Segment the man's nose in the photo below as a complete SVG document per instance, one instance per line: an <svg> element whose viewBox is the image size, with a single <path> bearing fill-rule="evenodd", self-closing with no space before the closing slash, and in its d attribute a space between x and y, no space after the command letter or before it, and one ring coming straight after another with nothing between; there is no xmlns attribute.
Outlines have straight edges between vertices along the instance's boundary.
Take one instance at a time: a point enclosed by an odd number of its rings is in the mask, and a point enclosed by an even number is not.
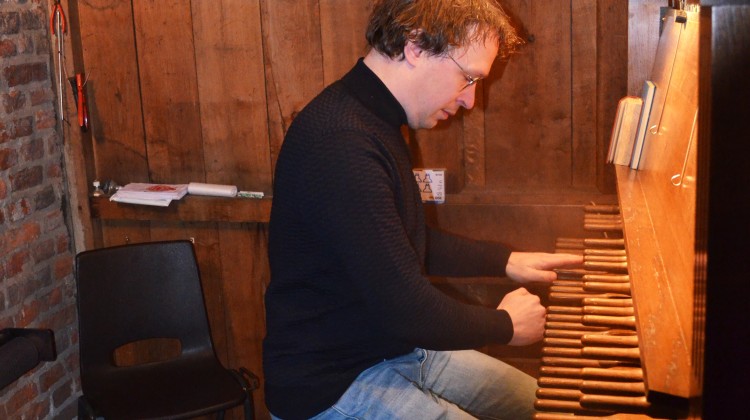
<svg viewBox="0 0 750 420"><path fill-rule="evenodd" d="M463 90L461 92L457 99L460 105L467 109L472 109L475 103L476 84L467 87Z"/></svg>

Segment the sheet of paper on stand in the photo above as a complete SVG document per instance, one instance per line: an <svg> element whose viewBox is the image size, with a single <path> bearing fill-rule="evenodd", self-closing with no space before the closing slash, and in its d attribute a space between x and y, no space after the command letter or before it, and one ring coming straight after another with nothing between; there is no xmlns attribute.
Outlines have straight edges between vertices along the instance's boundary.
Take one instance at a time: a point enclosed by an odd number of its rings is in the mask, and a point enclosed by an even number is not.
<svg viewBox="0 0 750 420"><path fill-rule="evenodd" d="M166 207L170 204L172 200L179 200L188 193L188 184L163 184L141 183L129 183L118 190L110 199L112 201L124 203L147 205Z"/></svg>
<svg viewBox="0 0 750 420"><path fill-rule="evenodd" d="M445 168L436 168L432 169L424 168L414 168L413 172L420 191L420 194L423 202L428 203L445 203Z"/></svg>

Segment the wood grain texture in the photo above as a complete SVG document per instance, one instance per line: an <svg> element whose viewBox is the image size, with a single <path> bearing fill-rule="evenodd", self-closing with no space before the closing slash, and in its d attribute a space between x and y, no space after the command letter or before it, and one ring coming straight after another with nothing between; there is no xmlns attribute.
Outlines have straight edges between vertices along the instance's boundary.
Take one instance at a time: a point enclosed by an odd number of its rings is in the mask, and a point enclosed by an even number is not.
<svg viewBox="0 0 750 420"><path fill-rule="evenodd" d="M671 75L659 135L647 136L640 168L637 172L621 166L617 167L618 191L623 220L633 297L639 326L638 333L648 390L689 398L695 391L691 385L691 356L693 340L693 293L695 254L695 164L697 141L692 135L698 102L698 44L699 28L697 16L692 13L687 24L677 23L671 15L666 24L682 26L681 34ZM674 174L681 174L680 184L674 183Z"/></svg>
<svg viewBox="0 0 750 420"><path fill-rule="evenodd" d="M510 13L521 22L528 41L521 51L512 58L499 80L494 75L487 79L488 98L485 104L485 124L487 163L487 187L508 187L532 190L540 187L569 186L571 178L571 37L571 2L542 2L508 1L506 5Z"/></svg>
<svg viewBox="0 0 750 420"><path fill-rule="evenodd" d="M650 188L651 194L662 198L661 202L650 205L654 219L664 221L664 225L656 227L660 240L683 245L669 263L672 291L677 301L692 301L694 253L693 249L695 226L696 152L698 147L697 124L698 100L698 54L699 22L694 13L687 23L677 25L684 26L676 55L670 84L657 134L647 133L641 164L643 169L639 174ZM679 305L680 315L686 328L691 328L692 305Z"/></svg>
<svg viewBox="0 0 750 420"><path fill-rule="evenodd" d="M262 191L270 195L272 188L271 159L268 144L268 121L266 115L265 77L264 73L260 8L258 3L241 0L223 0L207 2L192 2L193 39L195 43L196 73L200 103L201 141L205 163L205 182L211 183L235 185L242 190ZM226 153L229 149L238 153Z"/></svg>
<svg viewBox="0 0 750 420"><path fill-rule="evenodd" d="M270 154L273 168L285 134L294 117L324 86L320 18L317 0L261 0L264 60L266 79L266 95L269 130Z"/></svg>
<svg viewBox="0 0 750 420"><path fill-rule="evenodd" d="M172 202L169 207L162 207L135 205L112 202L105 198L91 198L90 203L93 218L105 220L137 220L148 221L153 220L199 222L213 221L235 223L256 222L265 223L270 220L271 198L257 199L242 199L220 198L197 196L188 196L179 201Z"/></svg>
<svg viewBox="0 0 750 420"><path fill-rule="evenodd" d="M627 84L628 20L623 16L628 16L628 2L613 0L597 1L597 106L596 110L597 118L596 136L597 142L597 151L595 157L598 163L597 168L597 184L600 191L607 192L614 192L614 172L612 166L603 164L606 159L612 127L615 117L618 101L627 93Z"/></svg>
<svg viewBox="0 0 750 420"><path fill-rule="evenodd" d="M629 0L628 39L628 95L640 96L643 84L651 75L659 39L660 17L660 7L665 6L662 0Z"/></svg>
<svg viewBox="0 0 750 420"><path fill-rule="evenodd" d="M466 187L474 187L481 188L486 185L486 168L485 131L484 133L485 119L484 107L485 101L485 89L483 83L479 83L476 88L475 105L473 109L463 111L462 115L463 131L462 135L463 155L463 160L462 164ZM493 65L493 72L502 72L508 62L498 62Z"/></svg>
<svg viewBox="0 0 750 420"><path fill-rule="evenodd" d="M87 158L95 165L94 179L115 180L119 183L148 181L149 175L141 103L141 94L132 11L129 2L114 2L106 0L89 0L76 2L80 22L79 28L83 50L83 60L86 64L88 103L90 108L92 139L94 143L94 155Z"/></svg>
<svg viewBox="0 0 750 420"><path fill-rule="evenodd" d="M262 341L265 335L265 308L263 298L270 279L270 271L267 258L267 224L248 223L246 224L218 224L220 247L221 275L223 282L222 291L226 323L225 327L228 350L228 366L235 367L243 366L262 377ZM264 418L264 392L262 388L254 392L255 405L257 418Z"/></svg>
<svg viewBox="0 0 750 420"><path fill-rule="evenodd" d="M67 182L66 212L70 215L69 220L72 235L71 242L75 253L94 247L96 242L101 235L99 224L92 220L88 203L88 197L91 186L88 179L93 179L96 173L95 162L88 157L93 155L92 135L91 130L83 131L78 124L69 123L77 118L77 104L74 96L67 89L71 86L65 82L63 87L65 91L56 93L63 96L64 114L67 122L62 125L62 140L63 165ZM83 53L81 33L70 31L67 36L63 38L64 72L69 75L79 72L83 67ZM80 27L80 16L77 1L61 2L63 10L67 10L68 26L75 27ZM57 37L50 32L50 41L56 51ZM58 55L54 53L53 60L56 70L58 66ZM93 112L89 102L89 113Z"/></svg>
<svg viewBox="0 0 750 420"><path fill-rule="evenodd" d="M671 295L669 282L668 269L661 257L664 251L651 224L647 198L649 194L640 183L633 181L633 174L625 167L617 165L618 187L622 213L625 224L624 232L627 243L632 292L638 321L639 346L642 350L642 362L646 376L648 390L689 397L689 371L690 362L685 333L677 313L678 309Z"/></svg>
<svg viewBox="0 0 750 420"><path fill-rule="evenodd" d="M602 163L590 157L598 156L597 150L598 144L596 136L591 134L597 133L597 55L598 47L596 34L597 30L597 2L593 0L572 0L571 5L571 65L572 89L571 108L572 115L571 122L571 147L572 151L571 164L572 169L570 182L575 187L589 187L596 185L597 169Z"/></svg>
<svg viewBox="0 0 750 420"><path fill-rule="evenodd" d="M329 0L319 0L321 35L321 43L323 59L324 84L329 85L340 78L349 71L359 57L364 57L368 50L365 34L369 16L372 9L372 2Z"/></svg>
<svg viewBox="0 0 750 420"><path fill-rule="evenodd" d="M143 117L147 150L150 181L164 183L184 183L205 179L205 169L201 136L201 125L191 11L181 0L151 0L133 2L138 68L140 76Z"/></svg>
<svg viewBox="0 0 750 420"><path fill-rule="evenodd" d="M121 184L133 181L226 183L267 193L264 200L234 200L190 196L165 208L125 205L86 197L93 223L102 224L95 246L171 238L197 238L210 315L222 360L232 366L245 366L262 376L260 353L265 328L261 298L270 277L266 253L267 225L270 215L273 168L285 134L295 115L325 86L340 78L367 49L363 30L373 3L356 0L220 0L212 2L78 0L82 53L79 65L92 75L89 84L93 120L91 148L84 152L84 164L94 168L80 184L88 186L94 178L114 180ZM555 236L573 236L582 229L579 215L584 204L615 202L613 184L605 183L607 169L599 156L606 151L616 103L628 88L627 2L582 0L542 2L510 0L503 4L529 43L508 62L495 62L491 76L476 87L475 107L430 131L406 132L416 166L447 168L448 204L428 207L428 218L439 226L472 237L501 240L526 250L550 250ZM471 281L460 288L478 302L494 301L497 292ZM537 365L538 350L516 350L499 354L522 365ZM256 394L259 418L267 418L261 392ZM446 279L448 286L459 280Z"/></svg>

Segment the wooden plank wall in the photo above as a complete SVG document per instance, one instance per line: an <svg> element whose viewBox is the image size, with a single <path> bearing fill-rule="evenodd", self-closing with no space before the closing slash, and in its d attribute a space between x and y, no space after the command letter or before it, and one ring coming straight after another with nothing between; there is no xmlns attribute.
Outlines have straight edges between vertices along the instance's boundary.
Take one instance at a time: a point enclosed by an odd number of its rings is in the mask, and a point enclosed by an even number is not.
<svg viewBox="0 0 750 420"><path fill-rule="evenodd" d="M296 113L321 89L344 74L366 50L363 32L372 2L356 0L221 0L188 2L177 0L71 0L63 2L70 14L74 67L88 75L87 90L91 116L91 130L78 134L80 156L69 156L71 172L89 178L75 185L91 185L91 181L188 183L194 181L237 185L241 189L272 193L273 167L285 133ZM659 1L577 0L547 2L507 0L503 3L528 43L510 62L497 62L490 78L478 84L476 107L430 131L407 133L417 166L447 168L448 204L428 207L429 220L446 229L474 237L501 239L522 249L551 250L555 237L581 234L580 208L583 204L614 202L613 170L603 163L617 100L628 93L629 79L638 87L651 67L645 63L628 70L628 55L653 56L653 35L638 48L628 45L628 20L657 19ZM246 366L260 375L264 321L262 296L270 276L266 258L267 225L254 220L175 221L155 219L85 220L77 222L95 226L93 240L85 241L85 248L153 240L193 238L198 255L215 343L221 360L228 366ZM267 418L260 390L255 398L259 418ZM89 191L73 190L84 204ZM484 288L474 297L487 300Z"/></svg>

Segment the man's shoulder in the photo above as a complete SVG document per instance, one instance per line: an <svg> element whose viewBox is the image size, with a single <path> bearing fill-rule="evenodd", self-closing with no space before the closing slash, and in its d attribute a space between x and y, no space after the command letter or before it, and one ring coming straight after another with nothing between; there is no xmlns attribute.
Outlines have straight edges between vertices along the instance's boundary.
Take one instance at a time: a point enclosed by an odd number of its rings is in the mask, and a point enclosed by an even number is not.
<svg viewBox="0 0 750 420"><path fill-rule="evenodd" d="M374 134L385 128L384 123L355 96L347 88L344 84L339 81L328 86L304 107L295 118L290 128L307 130L310 135L310 130L321 132L342 131L361 131L370 134Z"/></svg>
<svg viewBox="0 0 750 420"><path fill-rule="evenodd" d="M367 110L361 103L347 88L341 81L337 81L323 89L319 94L304 107L301 113L307 113L320 112L333 113L330 115L344 115L349 113L362 112Z"/></svg>

